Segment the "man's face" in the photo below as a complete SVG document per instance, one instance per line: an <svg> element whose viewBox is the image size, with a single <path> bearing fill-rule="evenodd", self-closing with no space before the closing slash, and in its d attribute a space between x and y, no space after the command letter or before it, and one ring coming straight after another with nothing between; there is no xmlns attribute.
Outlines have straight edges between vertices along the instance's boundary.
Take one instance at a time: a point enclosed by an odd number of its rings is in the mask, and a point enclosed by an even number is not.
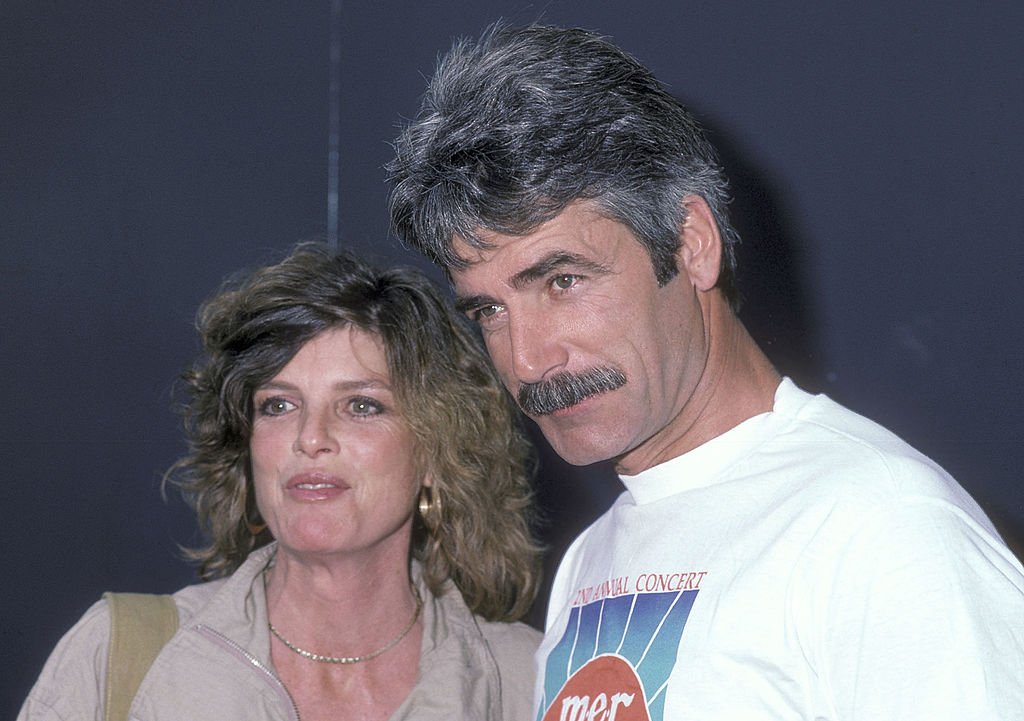
<svg viewBox="0 0 1024 721"><path fill-rule="evenodd" d="M708 355L705 326L694 285L683 271L663 287L657 285L649 253L625 225L601 215L593 205L583 201L569 205L563 212L525 236L506 236L484 231L481 235L495 247L481 251L456 238L454 248L470 265L452 273L459 308L480 325L487 348L504 383L526 413L535 420L554 449L571 464L583 465L603 460L619 458L664 435L676 435L681 412L701 376Z"/></svg>

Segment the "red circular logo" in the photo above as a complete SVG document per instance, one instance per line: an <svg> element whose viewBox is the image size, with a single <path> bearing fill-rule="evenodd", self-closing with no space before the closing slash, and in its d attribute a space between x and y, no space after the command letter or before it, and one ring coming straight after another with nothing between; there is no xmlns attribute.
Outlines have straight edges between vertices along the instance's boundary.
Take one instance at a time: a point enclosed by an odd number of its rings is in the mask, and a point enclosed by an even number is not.
<svg viewBox="0 0 1024 721"><path fill-rule="evenodd" d="M650 721L642 686L632 667L619 656L605 655L590 660L570 677L543 717L543 721Z"/></svg>

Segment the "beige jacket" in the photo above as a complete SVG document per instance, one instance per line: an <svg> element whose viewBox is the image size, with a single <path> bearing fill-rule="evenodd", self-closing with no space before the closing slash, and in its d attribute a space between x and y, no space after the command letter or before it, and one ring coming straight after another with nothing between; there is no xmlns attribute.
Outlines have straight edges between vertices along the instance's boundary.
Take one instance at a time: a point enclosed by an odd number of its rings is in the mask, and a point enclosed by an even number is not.
<svg viewBox="0 0 1024 721"><path fill-rule="evenodd" d="M273 670L264 589L259 577L275 550L273 545L255 551L230 578L185 588L175 594L181 626L154 661L132 705L130 717L138 721L230 719L300 721L293 701ZM422 585L424 629L418 683L391 719L395 721L472 720L526 721L531 715L534 674L533 656L541 634L524 624L490 623L473 616L454 587L437 599ZM105 601L93 605L56 646L18 715L18 721L102 720L110 618Z"/></svg>

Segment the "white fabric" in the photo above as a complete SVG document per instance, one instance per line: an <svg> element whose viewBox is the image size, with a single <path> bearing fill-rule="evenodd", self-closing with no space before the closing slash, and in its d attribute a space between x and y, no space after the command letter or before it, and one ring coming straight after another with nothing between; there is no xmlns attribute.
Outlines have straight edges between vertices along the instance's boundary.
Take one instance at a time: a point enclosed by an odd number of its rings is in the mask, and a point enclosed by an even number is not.
<svg viewBox="0 0 1024 721"><path fill-rule="evenodd" d="M577 539L563 560L553 586L546 634L538 654L536 717L558 721L701 720L915 721L1024 719L1024 572L977 505L945 471L885 430L822 396L810 396L787 379L778 388L773 411L753 418L687 454L622 481L627 488L610 509Z"/></svg>

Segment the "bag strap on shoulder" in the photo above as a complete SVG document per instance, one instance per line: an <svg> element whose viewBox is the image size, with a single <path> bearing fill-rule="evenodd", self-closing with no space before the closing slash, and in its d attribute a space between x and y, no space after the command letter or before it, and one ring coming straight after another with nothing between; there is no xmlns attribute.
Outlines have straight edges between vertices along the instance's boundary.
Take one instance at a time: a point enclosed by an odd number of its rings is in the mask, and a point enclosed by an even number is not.
<svg viewBox="0 0 1024 721"><path fill-rule="evenodd" d="M178 612L173 596L163 595L106 592L103 596L109 607L111 619L109 653L107 663L105 710L105 721L127 721L131 703L145 675L162 648L178 629Z"/></svg>

